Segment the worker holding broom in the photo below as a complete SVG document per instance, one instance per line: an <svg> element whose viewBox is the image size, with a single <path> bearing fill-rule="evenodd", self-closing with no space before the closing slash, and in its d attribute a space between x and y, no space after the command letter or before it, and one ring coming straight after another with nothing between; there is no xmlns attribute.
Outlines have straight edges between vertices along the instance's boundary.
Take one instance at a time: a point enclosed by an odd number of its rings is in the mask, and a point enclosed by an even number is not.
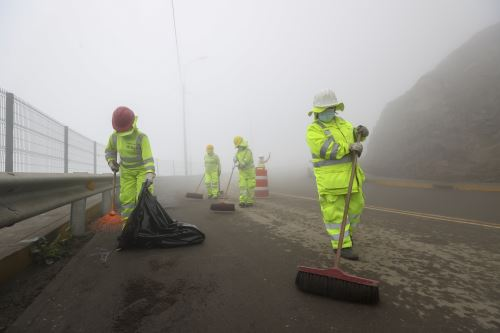
<svg viewBox="0 0 500 333"><path fill-rule="evenodd" d="M237 150L237 152L233 160L235 167L238 167L239 173L239 187L240 191L239 202L239 206L243 208L254 206L255 189L256 185L256 174L252 151L248 147L248 142L240 136L236 136L233 140L234 145Z"/></svg>
<svg viewBox="0 0 500 333"><path fill-rule="evenodd" d="M348 188L352 162L351 152L355 152L359 157L363 149L362 143L355 141L359 134L362 142L369 134L368 128L361 125L355 128L351 123L337 116L338 111L344 111L344 104L338 100L333 90L326 90L319 93L314 97L313 108L308 115L314 115L314 121L307 128L306 140L312 154L312 159L319 197L319 201L325 226L331 239L331 243L335 252L337 251L340 234L340 229L343 217L345 200ZM362 187L365 177L361 168L357 166L348 213L348 218L343 239L341 257L352 260L358 260L358 256L353 250L352 234L360 220L360 217L364 207L364 198Z"/></svg>
<svg viewBox="0 0 500 333"><path fill-rule="evenodd" d="M120 105L113 113L112 118L112 125L115 131L110 137L105 152L106 159L111 169L115 173L120 172L120 192L121 214L125 225L134 208L144 183L152 193L153 189L153 180L155 176L155 167L149 140L147 136L138 130L137 125L137 118L131 109ZM120 163L118 163L117 155L120 155Z"/></svg>
<svg viewBox="0 0 500 333"><path fill-rule="evenodd" d="M210 144L206 146L206 154L204 158L205 168L205 173L204 178L208 196L208 198L218 198L219 194L219 182L221 171L220 161L218 155L214 153L214 146Z"/></svg>

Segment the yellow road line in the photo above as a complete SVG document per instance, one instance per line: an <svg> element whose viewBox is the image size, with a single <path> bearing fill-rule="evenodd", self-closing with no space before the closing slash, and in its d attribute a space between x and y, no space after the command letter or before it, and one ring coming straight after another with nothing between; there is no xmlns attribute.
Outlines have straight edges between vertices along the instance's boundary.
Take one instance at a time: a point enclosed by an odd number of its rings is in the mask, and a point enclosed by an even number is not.
<svg viewBox="0 0 500 333"><path fill-rule="evenodd" d="M403 179L377 178L367 176L367 182L390 187L417 188L423 189L442 188L446 188L452 190L468 191L491 192L500 192L500 184L496 183L444 183L427 181L423 181Z"/></svg>
<svg viewBox="0 0 500 333"><path fill-rule="evenodd" d="M365 209L378 211L397 214L435 220L444 221L455 223L473 225L489 228L500 229L500 225L496 224L489 223L481 221L446 216L431 214L400 210L388 208L378 207L369 205L365 205Z"/></svg>
<svg viewBox="0 0 500 333"><path fill-rule="evenodd" d="M445 216L433 214L415 212L389 208L379 207L370 205L366 205L365 209L383 212L396 214L416 217L441 221L479 226L487 228L500 229L500 224L487 223L482 221L476 220ZM282 196L306 200L317 201L317 198L308 197L272 192L275 194Z"/></svg>
<svg viewBox="0 0 500 333"><path fill-rule="evenodd" d="M308 197L293 195L283 193L273 192L272 193L273 195L277 194L278 195L288 197L300 199L316 201L319 200L316 198Z"/></svg>
<svg viewBox="0 0 500 333"><path fill-rule="evenodd" d="M428 189L432 189L434 184L428 183L415 182L400 180L383 180L373 179L375 180L368 179L367 182L370 183L374 183L379 185L393 187L413 188Z"/></svg>

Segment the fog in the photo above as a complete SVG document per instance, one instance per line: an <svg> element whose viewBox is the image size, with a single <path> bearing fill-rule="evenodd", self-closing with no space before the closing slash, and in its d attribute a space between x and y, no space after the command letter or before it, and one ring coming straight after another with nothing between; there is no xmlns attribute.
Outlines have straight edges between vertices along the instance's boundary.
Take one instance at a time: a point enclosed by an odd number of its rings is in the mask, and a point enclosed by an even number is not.
<svg viewBox="0 0 500 333"><path fill-rule="evenodd" d="M381 111L386 104L406 91L423 75L478 31L500 20L500 1L490 1L372 1L286 1L174 0L181 72L186 89L188 157L196 165L201 163L206 145L212 143L227 169L234 154L232 139L236 134L247 138L255 156L271 153L270 168L305 168L310 158L304 137L314 93L325 88L333 88L347 108L341 116L352 122L373 128ZM110 114L119 105L129 106L139 117L139 128L150 137L155 157L164 160L183 161L181 84L173 25L172 5L170 1L136 1L0 0L0 87L12 92L52 117L94 140L105 144L112 131Z"/></svg>

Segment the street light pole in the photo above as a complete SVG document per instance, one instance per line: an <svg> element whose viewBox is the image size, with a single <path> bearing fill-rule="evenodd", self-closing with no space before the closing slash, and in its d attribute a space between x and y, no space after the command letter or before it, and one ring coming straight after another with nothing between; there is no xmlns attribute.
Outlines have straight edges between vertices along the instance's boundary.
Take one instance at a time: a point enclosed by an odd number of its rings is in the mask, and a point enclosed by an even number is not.
<svg viewBox="0 0 500 333"><path fill-rule="evenodd" d="M186 115L185 98L186 100L185 93L185 84L186 83L182 82L182 106L183 126L183 133L184 163L184 175L187 176L188 174L187 143L187 138L186 119Z"/></svg>
<svg viewBox="0 0 500 333"><path fill-rule="evenodd" d="M183 131L184 165L184 175L187 176L188 174L188 166L187 145L187 128L186 121L187 123L186 117L187 119L186 112L186 86L187 72L188 66L196 62L205 60L209 57L203 56L193 60L184 66L181 77L182 102L182 107L183 127Z"/></svg>

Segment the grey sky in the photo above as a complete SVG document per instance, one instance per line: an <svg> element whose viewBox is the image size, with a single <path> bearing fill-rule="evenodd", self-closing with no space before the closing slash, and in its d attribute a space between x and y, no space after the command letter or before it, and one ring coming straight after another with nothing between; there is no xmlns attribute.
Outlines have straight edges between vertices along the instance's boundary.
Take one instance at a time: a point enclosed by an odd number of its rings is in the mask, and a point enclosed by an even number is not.
<svg viewBox="0 0 500 333"><path fill-rule="evenodd" d="M278 1L184 0L175 2L180 52L187 89L188 134L190 159L201 161L206 143L213 143L227 166L233 156L232 137L237 134L248 138L255 155L273 152L272 165L305 164L310 156L304 139L305 128L310 121L306 114L317 91L331 86L347 106L343 116L355 124L363 123L372 129L385 104L410 88L417 79L478 31L500 20L500 1L443 1L356 1L282 0ZM181 101L170 1L36 0L0 0L0 86L16 94L54 118L87 136L104 143L111 132L111 113L117 105L128 105L139 115L139 128L149 135L156 157L163 159L182 160Z"/></svg>

